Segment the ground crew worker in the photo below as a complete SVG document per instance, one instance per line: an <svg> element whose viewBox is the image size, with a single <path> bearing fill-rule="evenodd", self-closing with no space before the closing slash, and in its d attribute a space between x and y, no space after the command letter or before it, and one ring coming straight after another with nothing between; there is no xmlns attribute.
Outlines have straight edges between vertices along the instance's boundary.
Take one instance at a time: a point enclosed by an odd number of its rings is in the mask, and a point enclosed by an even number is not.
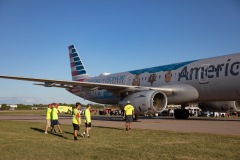
<svg viewBox="0 0 240 160"><path fill-rule="evenodd" d="M74 134L73 132L74 138L75 141L79 140L77 138L78 132L80 128L81 123L81 119L80 115L79 110L81 106L82 105L78 102L77 102L75 107L72 113L73 115L72 119Z"/></svg>
<svg viewBox="0 0 240 160"><path fill-rule="evenodd" d="M45 134L48 134L48 132L47 132L49 127L51 127L51 121L52 117L51 119L52 113L52 104L48 104L48 107L46 113L46 121Z"/></svg>
<svg viewBox="0 0 240 160"><path fill-rule="evenodd" d="M53 108L52 111L52 123L51 134L52 132L52 131L55 125L59 126L58 127L59 132L62 133L63 133L61 129L60 124L58 120L58 114L60 113L58 109L58 105L59 104L55 103Z"/></svg>
<svg viewBox="0 0 240 160"><path fill-rule="evenodd" d="M83 132L83 133L84 138L87 134L87 138L90 138L90 134L91 124L91 116L90 112L91 106L89 103L87 106L87 108L84 113L85 117L85 121L84 119L86 130L85 128L85 132Z"/></svg>
<svg viewBox="0 0 240 160"><path fill-rule="evenodd" d="M124 108L124 115L126 122L125 127L126 125L126 131L132 130L131 129L131 122L133 121L134 115L134 108L130 103L130 101L127 101L127 103L125 107Z"/></svg>

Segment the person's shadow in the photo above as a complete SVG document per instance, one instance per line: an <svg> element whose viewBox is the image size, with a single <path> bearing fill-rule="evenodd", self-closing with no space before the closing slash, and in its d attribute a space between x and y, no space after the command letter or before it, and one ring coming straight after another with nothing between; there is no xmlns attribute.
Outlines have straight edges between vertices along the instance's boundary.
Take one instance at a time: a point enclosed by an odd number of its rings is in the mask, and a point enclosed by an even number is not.
<svg viewBox="0 0 240 160"><path fill-rule="evenodd" d="M32 130L44 133L45 131L42 129L30 127L31 130L32 128Z"/></svg>
<svg viewBox="0 0 240 160"><path fill-rule="evenodd" d="M30 127L30 129L31 129L38 132L44 133L45 131L45 130L33 127ZM68 138L63 136L62 134L56 134L58 133L54 134L49 134L51 135L59 137L64 139L68 139Z"/></svg>
<svg viewBox="0 0 240 160"><path fill-rule="evenodd" d="M73 135L73 132L71 132L65 131L64 133L66 134ZM82 136L80 131L78 134L79 137L83 137L83 134Z"/></svg>

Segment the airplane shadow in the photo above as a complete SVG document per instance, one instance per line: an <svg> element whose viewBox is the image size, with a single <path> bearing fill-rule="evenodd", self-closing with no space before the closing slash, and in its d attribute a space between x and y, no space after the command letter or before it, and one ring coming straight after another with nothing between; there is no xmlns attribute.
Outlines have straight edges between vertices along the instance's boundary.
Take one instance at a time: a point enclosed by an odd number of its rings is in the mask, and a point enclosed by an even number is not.
<svg viewBox="0 0 240 160"><path fill-rule="evenodd" d="M33 127L30 127L30 129L31 129L38 132L44 133L45 131L42 129L37 128ZM65 139L69 139L66 137L65 137L61 134L49 134L51 135ZM64 133L65 135L65 132Z"/></svg>
<svg viewBox="0 0 240 160"><path fill-rule="evenodd" d="M239 121L239 119L233 119L223 118L219 118L209 117L211 118L205 117L201 117L197 118L199 117L193 118L190 117L190 118L186 120L191 120L195 121L193 120L202 121Z"/></svg>
<svg viewBox="0 0 240 160"><path fill-rule="evenodd" d="M158 116L160 117L140 117L139 120L144 119L154 119L165 120L180 121L239 121L239 119L238 118L234 119L221 117L190 117L187 119L176 119L172 117Z"/></svg>
<svg viewBox="0 0 240 160"><path fill-rule="evenodd" d="M107 117L101 116L92 116L92 118L91 116L92 120L96 120L105 121L112 121L119 122L123 122L123 119L118 117L109 117L105 116Z"/></svg>

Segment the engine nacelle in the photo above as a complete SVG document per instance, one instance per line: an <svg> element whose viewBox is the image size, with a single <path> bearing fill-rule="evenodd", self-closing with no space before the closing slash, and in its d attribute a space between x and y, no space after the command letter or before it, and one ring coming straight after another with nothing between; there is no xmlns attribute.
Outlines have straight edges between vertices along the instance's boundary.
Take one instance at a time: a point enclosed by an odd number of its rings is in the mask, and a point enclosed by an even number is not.
<svg viewBox="0 0 240 160"><path fill-rule="evenodd" d="M240 112L240 101L218 101L216 102L206 102L200 103L198 104L199 108L200 108L204 111L222 112L225 112L231 110L229 111Z"/></svg>
<svg viewBox="0 0 240 160"><path fill-rule="evenodd" d="M137 92L129 95L119 102L120 106L124 107L126 104L129 100L134 107L135 109L135 112L140 113L152 113L161 112L166 108L167 104L167 99L166 95L163 92L152 90L148 91Z"/></svg>

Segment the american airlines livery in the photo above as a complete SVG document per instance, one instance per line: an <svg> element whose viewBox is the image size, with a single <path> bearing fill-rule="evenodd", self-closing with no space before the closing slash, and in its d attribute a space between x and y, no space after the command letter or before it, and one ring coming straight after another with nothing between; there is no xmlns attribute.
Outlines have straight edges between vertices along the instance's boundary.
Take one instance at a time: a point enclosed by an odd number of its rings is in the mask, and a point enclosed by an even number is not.
<svg viewBox="0 0 240 160"><path fill-rule="evenodd" d="M118 104L122 109L127 101L131 101L131 103L135 108L136 116L134 117L138 118L139 114L150 113L157 113L161 112L170 104L181 104L181 109L176 109L174 113L176 119L187 119L189 116L189 112L185 108L190 103L197 103L202 110L215 111L220 111L222 112L230 110L235 111L240 111L240 84L238 84L240 81L240 53L199 60L195 60L186 62L167 65L150 68L136 70L113 74L105 73L100 74L98 77L90 77L87 72L73 44L69 48L69 53L72 76L72 81L46 79L10 76L5 76L1 75L0 78L40 82L40 83L34 85L41 85L47 87L57 87L64 88L71 93L83 98L97 103L108 104Z"/></svg>

